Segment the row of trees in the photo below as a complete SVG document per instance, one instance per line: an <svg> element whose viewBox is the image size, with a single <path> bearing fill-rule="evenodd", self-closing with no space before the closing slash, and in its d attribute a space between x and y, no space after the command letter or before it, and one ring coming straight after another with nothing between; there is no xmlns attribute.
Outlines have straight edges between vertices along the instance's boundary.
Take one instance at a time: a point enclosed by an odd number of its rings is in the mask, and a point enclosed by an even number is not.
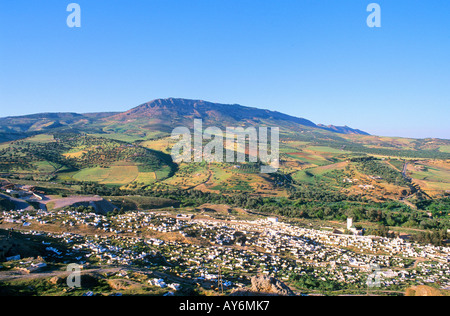
<svg viewBox="0 0 450 316"><path fill-rule="evenodd" d="M446 230L433 230L435 231L421 232L420 232L412 236L412 239L417 242L420 243L432 244L436 246L443 246L444 244L443 245L444 240L446 240L450 237Z"/></svg>

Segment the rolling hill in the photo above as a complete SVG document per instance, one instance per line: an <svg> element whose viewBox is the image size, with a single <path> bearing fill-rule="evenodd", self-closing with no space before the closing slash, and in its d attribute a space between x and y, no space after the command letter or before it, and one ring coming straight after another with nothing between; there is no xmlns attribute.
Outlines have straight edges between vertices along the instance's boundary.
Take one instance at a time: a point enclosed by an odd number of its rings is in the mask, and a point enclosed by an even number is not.
<svg viewBox="0 0 450 316"><path fill-rule="evenodd" d="M304 185L319 187L347 196L363 196L375 201L398 200L412 195L421 197L440 196L450 190L450 180L448 176L450 153L450 141L438 139L411 139L373 136L363 131L345 126L339 126L316 124L309 120L288 115L278 112L249 107L194 100L169 98L150 101L124 112L111 112L84 114L70 113L46 113L15 117L0 118L0 173L20 179L74 183L90 182L129 189L149 188L158 189L191 189L214 193L229 194L243 193L262 196L285 196ZM170 136L174 127L185 126L192 128L194 119L202 119L204 128L214 126L224 129L228 127L275 126L280 127L280 170L272 175L260 175L258 164L226 164L217 163L173 164L170 153L175 142Z"/></svg>

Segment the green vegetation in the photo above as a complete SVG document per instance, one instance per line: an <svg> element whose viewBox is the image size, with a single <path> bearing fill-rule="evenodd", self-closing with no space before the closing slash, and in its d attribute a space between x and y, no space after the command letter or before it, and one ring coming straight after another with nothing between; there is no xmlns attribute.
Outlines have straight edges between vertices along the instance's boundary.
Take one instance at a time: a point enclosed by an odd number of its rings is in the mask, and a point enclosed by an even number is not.
<svg viewBox="0 0 450 316"><path fill-rule="evenodd" d="M101 181L107 177L109 173L109 168L104 168L97 167L93 168L87 168L80 171L76 173L73 177L75 180L82 181Z"/></svg>
<svg viewBox="0 0 450 316"><path fill-rule="evenodd" d="M295 274L291 275L289 281L297 288L303 290L311 290L323 292L336 291L345 289L356 288L354 284L350 285L351 284L346 284L332 280L329 280L315 277L313 269L307 269L309 270L304 272L306 273L301 275Z"/></svg>
<svg viewBox="0 0 450 316"><path fill-rule="evenodd" d="M346 141L338 140L340 141L331 140L318 140L317 143L319 145L352 152L391 157L416 158L444 159L450 159L450 153L444 152L439 151L438 149L434 150L410 150L406 149L379 147L381 148L368 147L354 142ZM388 146L385 143L384 146Z"/></svg>
<svg viewBox="0 0 450 316"><path fill-rule="evenodd" d="M364 235L394 237L400 234L410 235L412 241L442 246L449 237L447 231L450 227L450 166L450 141L433 139L416 140L400 138L337 134L304 121L304 125L295 123L274 113L238 110L233 117L216 109L204 116L204 123L222 127L231 126L278 125L281 133L279 171L271 174L260 174L262 163L173 163L170 152L174 142L170 135L174 125L189 126L192 116L177 116L175 101L161 108L163 115L159 117L147 106L123 115L110 113L85 115L59 113L0 119L0 142L9 142L0 144L0 174L3 190L15 188L11 196L20 197L19 191L36 190L37 194L53 195L46 205L49 213L38 211L41 203L32 200L24 204L31 207L25 212L17 211L17 223L4 216L3 226L26 230L20 220L43 215L42 221L30 221L30 230L39 231L47 225L51 231L80 233L84 245L94 242L103 247L108 245L123 248L123 258L140 258L125 262L148 272L154 270L175 277L195 276L200 266L214 273L217 267L211 263L199 264L194 260L210 257L210 248L186 245L178 246L168 240L182 240L203 245L218 243L219 233L228 250L235 248L248 248L259 252L259 243L251 244L261 233L232 231L233 239L226 240L219 227L188 225L179 231L166 230L168 223L183 223L174 219L175 214L183 213L225 221L230 219L251 220L272 216L295 226L327 230L345 227L346 218L351 217ZM332 256L320 257L322 264L311 269L308 256L298 256L286 248L279 251L280 258L291 261L281 269L264 271L279 276L301 291L331 294L365 294L365 272L347 265L340 278L330 273ZM51 271L65 273L63 263L84 261L95 270L119 261L96 251L95 255L85 256L84 250L76 255L73 239L50 240L39 234L14 234L14 253L21 253L21 261L2 263L2 268L9 273L23 265L29 257L45 256ZM57 280L40 279L40 275L26 275L23 282L12 278L0 285L0 295L82 295L87 289L64 292ZM122 294L163 294L169 291L150 287L147 279L128 274L126 278L121 274L106 274L85 279L90 289L98 293L112 292L112 285L131 285ZM232 275L249 276L267 268L268 257L257 254L254 261L240 262L232 256L222 272L225 279ZM77 195L100 195L113 211L105 214L93 204L82 202L61 209L60 199ZM156 246L135 238L121 238L132 234L161 238L165 244ZM0 197L0 211L8 211L16 207L9 199ZM421 263L412 258L401 268L410 271ZM46 249L50 244L63 252L63 256L49 255ZM342 245L344 253L365 251ZM391 285L386 292L398 290L398 285ZM0 231L1 239L12 231ZM162 212L132 212L156 209ZM141 225L143 216L149 227ZM196 116L204 114L199 106ZM113 232L124 233L110 238ZM194 259L189 264L183 259ZM161 217L157 213L169 214Z"/></svg>
<svg viewBox="0 0 450 316"><path fill-rule="evenodd" d="M300 218L344 221L350 216L357 222L368 222L387 226L426 229L443 229L450 228L450 217L446 217L431 219L425 212L413 209L402 203L394 201L384 202L373 202L361 196L347 196L336 191L325 190L323 187L314 185L304 185L300 188L292 191L288 198L281 198L253 196L243 193L237 193L230 195L218 194L193 190L162 190L140 189L130 191L94 184L84 183L81 187L80 194L96 194L104 196L126 196L131 194L169 199L179 202L181 207L198 207L206 203L217 204L222 204L249 209L261 214L283 216L289 218Z"/></svg>
<svg viewBox="0 0 450 316"><path fill-rule="evenodd" d="M236 176L231 177L228 181L216 186L211 188L212 190L216 190L226 192L242 191L246 191L248 192L253 191L253 188L245 181L241 178Z"/></svg>
<svg viewBox="0 0 450 316"><path fill-rule="evenodd" d="M405 161L397 159L391 159L390 158L389 163L392 165L400 171L402 171L404 166Z"/></svg>
<svg viewBox="0 0 450 316"><path fill-rule="evenodd" d="M381 161L375 159L371 157L365 158L353 158L352 161L357 162L356 166L359 171L369 176L378 177L385 181L389 183L403 186L407 186L408 184L400 172L394 169L387 164Z"/></svg>
<svg viewBox="0 0 450 316"><path fill-rule="evenodd" d="M422 170L419 170L412 172L411 176L416 179L434 182L450 183L450 173L448 170L435 167L419 165L420 166Z"/></svg>
<svg viewBox="0 0 450 316"><path fill-rule="evenodd" d="M219 164L196 163L176 165L165 151L169 150L171 143L164 131L151 131L136 127L131 123L122 124L114 123L99 132L89 134L59 129L2 145L0 149L0 170L8 179L18 179L23 183L35 185L37 180L43 192L59 194L95 194L113 198L125 209L155 208L154 201L131 201L129 195L164 200L163 206L197 207L205 203L227 204L232 206L246 208L261 214L272 214L293 218L303 218L341 221L350 216L357 220L390 227L401 227L425 229L443 229L449 226L448 202L423 194L419 187L402 174L404 158L449 158L450 154L445 152L447 141L374 138L370 136L354 137L311 129L304 133L289 130L282 132L281 152L282 166L279 172L262 176L260 172L261 163ZM411 175L438 184L448 178L447 169L437 166L419 170ZM362 193L357 187L368 184L361 179L361 174L371 177L378 183ZM391 200L406 195L402 192L418 193L402 202ZM381 160L370 155L379 155L388 157ZM407 205L412 202L417 206L416 210ZM151 121L152 128L161 123ZM384 234L383 230L377 230L376 234Z"/></svg>
<svg viewBox="0 0 450 316"><path fill-rule="evenodd" d="M423 210L425 210L431 212L433 217L443 218L448 217L450 216L450 198L444 198L442 199L428 200L418 201L415 203L418 209Z"/></svg>
<svg viewBox="0 0 450 316"><path fill-rule="evenodd" d="M56 133L52 135L40 135L27 139L11 143L6 147L0 148L0 172L27 174L31 174L35 180L46 175L48 180L52 180L57 173L60 178L70 174L77 181L95 181L107 184L123 185L134 181L138 176L138 172L156 172L160 179L170 176L176 168L169 155L128 143L116 140L89 136L84 134L68 133Z"/></svg>
<svg viewBox="0 0 450 316"><path fill-rule="evenodd" d="M449 234L444 230L433 230L435 231L420 232L414 235L412 240L419 243L432 244L436 246L442 246L444 245L443 241L448 239L449 238Z"/></svg>
<svg viewBox="0 0 450 316"><path fill-rule="evenodd" d="M64 282L60 281L56 284L51 283L50 278L36 278L29 280L8 281L3 283L2 287L0 287L0 295L5 296L77 296L81 296L89 290L94 291L99 293L104 292L109 292L112 290L105 278L100 276L96 276L91 274L82 275L82 288L68 289L67 285Z"/></svg>
<svg viewBox="0 0 450 316"><path fill-rule="evenodd" d="M440 146L439 150L442 152L446 153L450 153L450 145L442 145L444 146Z"/></svg>

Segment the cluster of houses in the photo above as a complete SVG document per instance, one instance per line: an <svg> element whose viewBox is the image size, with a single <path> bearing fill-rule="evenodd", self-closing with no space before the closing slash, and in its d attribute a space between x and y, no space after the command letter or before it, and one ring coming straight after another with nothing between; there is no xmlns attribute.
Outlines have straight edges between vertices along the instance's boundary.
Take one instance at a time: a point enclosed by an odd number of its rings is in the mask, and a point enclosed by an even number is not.
<svg viewBox="0 0 450 316"><path fill-rule="evenodd" d="M98 230L98 235L84 236L66 232L62 234L44 233L60 240L70 250L62 250L56 245L47 245L48 258L68 259L81 264L94 262L106 265L137 266L161 270L196 282L209 281L218 281L220 273L224 273L222 283L227 287L238 286L256 274L274 275L283 280L289 280L292 275L302 276L306 274L323 281L333 281L359 288L364 288L368 277L377 266L382 287L410 284L439 283L443 287L450 287L450 248L416 244L397 238L393 239L380 237L337 234L330 231L307 228L281 222L274 218L265 218L254 221L234 220L227 221L174 215L169 213L137 211L109 217L92 213L83 213L64 210L54 212L40 211L14 211L0 213L3 220L18 223L37 223L44 225L49 223L75 226L80 225L90 226ZM179 234L179 240L149 237L155 234L162 236L167 232ZM159 278L155 285L167 284ZM195 244L195 240L203 240Z"/></svg>
<svg viewBox="0 0 450 316"><path fill-rule="evenodd" d="M45 224L49 223L49 219L55 215L51 213L44 210L31 211L25 210L17 210L15 211L6 211L0 212L0 216L4 222L20 224L24 226L29 226L30 222L34 221L40 224Z"/></svg>

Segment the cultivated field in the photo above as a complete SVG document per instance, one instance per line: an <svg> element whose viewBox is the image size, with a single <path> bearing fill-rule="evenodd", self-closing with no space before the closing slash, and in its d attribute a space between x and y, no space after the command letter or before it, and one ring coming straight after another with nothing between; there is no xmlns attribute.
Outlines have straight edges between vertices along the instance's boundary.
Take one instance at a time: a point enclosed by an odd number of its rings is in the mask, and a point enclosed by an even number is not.
<svg viewBox="0 0 450 316"><path fill-rule="evenodd" d="M97 182L102 184L106 184L125 185L132 182L137 178L139 174L137 166L133 165L116 165L109 168L103 168L97 167L84 169L74 175L73 178L80 181L88 181Z"/></svg>

